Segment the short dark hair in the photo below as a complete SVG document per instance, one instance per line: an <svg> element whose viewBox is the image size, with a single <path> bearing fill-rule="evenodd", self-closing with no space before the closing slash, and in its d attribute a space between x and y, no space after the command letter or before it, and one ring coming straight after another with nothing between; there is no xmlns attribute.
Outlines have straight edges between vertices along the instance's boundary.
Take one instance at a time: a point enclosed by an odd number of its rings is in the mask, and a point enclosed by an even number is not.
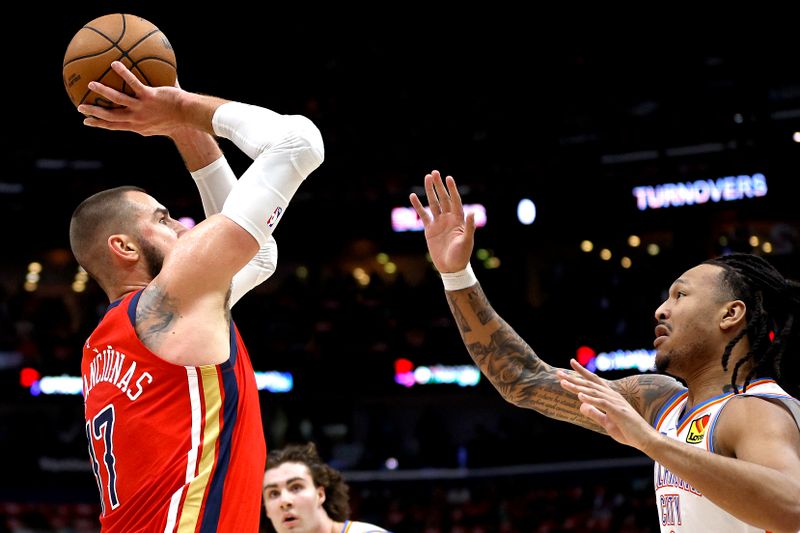
<svg viewBox="0 0 800 533"><path fill-rule="evenodd" d="M753 378L772 377L790 394L796 397L800 394L800 357L794 352L799 348L800 324L795 323L800 314L800 283L787 279L767 260L757 255L744 253L735 253L704 261L723 268L722 287L733 298L741 300L746 304L746 328L727 345L722 357L723 368L727 370L728 363L733 347L747 334L750 344L750 351L735 365L731 381L734 391L738 392L737 381L738 370L747 361L751 361L753 366L745 378L745 384Z"/></svg>
<svg viewBox="0 0 800 533"><path fill-rule="evenodd" d="M131 211L131 204L126 198L126 193L134 191L145 192L142 188L131 186L121 186L115 188L104 190L94 194L82 201L76 208L71 217L69 231L70 246L77 261L95 280L102 283L100 278L101 264L97 255L97 247L102 246L106 238L112 234L123 231L123 225L128 222Z"/></svg>
<svg viewBox="0 0 800 533"><path fill-rule="evenodd" d="M281 449L271 451L267 457L266 470L268 471L288 462L304 464L308 468L315 487L324 487L326 498L323 503L323 507L331 519L338 521L348 520L350 514L349 499L349 488L340 472L326 464L320 457L313 441L303 445L297 444L288 445Z"/></svg>

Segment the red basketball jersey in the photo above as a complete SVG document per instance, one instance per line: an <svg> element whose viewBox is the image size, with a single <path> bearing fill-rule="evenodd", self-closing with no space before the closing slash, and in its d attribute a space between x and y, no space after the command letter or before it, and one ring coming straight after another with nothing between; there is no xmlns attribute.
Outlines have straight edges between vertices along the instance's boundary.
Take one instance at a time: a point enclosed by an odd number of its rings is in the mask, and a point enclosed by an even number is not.
<svg viewBox="0 0 800 533"><path fill-rule="evenodd" d="M146 348L134 332L135 311L141 291L137 291L112 304L83 347L82 373L87 437L91 462L101 496L101 524L103 533L164 532L257 532L259 528L262 478L265 467L266 449L254 372L247 352L235 325L231 320L230 358L222 364L187 367L168 363Z"/></svg>

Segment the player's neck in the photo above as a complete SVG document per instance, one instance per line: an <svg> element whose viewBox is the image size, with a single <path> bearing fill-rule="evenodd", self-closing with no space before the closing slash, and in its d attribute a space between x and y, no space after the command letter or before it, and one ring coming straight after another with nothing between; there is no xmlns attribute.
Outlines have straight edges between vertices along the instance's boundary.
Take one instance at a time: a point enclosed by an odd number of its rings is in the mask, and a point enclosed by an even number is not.
<svg viewBox="0 0 800 533"><path fill-rule="evenodd" d="M129 294L138 290L145 288L148 284L136 283L127 283L113 287L106 291L107 296L110 302L114 302L123 298Z"/></svg>
<svg viewBox="0 0 800 533"><path fill-rule="evenodd" d="M686 381L688 389L688 397L687 408L689 409L712 398L727 394L730 394L734 392L731 382L735 361L729 361L727 372L721 369L721 362L717 362L718 367L710 369ZM748 363L739 368L737 375L737 386L740 392L743 389L745 381L745 377L749 374L751 367Z"/></svg>

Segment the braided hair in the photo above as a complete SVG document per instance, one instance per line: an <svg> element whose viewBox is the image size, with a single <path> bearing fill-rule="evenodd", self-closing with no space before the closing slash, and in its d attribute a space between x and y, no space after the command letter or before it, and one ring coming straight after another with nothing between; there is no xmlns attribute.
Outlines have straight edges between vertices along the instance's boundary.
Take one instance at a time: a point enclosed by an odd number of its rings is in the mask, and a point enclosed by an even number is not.
<svg viewBox="0 0 800 533"><path fill-rule="evenodd" d="M800 348L800 283L785 279L777 269L762 257L744 253L733 253L703 262L723 268L722 286L732 298L742 300L746 306L746 327L727 344L722 356L722 366L727 372L729 359L736 344L746 335L750 342L750 351L734 365L731 383L735 392L740 392L736 384L739 368L748 361L753 363L745 379L745 391L749 380L758 377L772 376L783 389L796 398L800 392L800 356L790 352Z"/></svg>

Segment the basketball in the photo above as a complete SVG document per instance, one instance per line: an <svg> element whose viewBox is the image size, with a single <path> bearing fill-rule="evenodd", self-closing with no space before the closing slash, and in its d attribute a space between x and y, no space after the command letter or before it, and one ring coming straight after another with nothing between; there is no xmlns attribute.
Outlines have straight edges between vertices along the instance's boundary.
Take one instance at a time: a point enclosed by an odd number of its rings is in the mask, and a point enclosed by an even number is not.
<svg viewBox="0 0 800 533"><path fill-rule="evenodd" d="M135 15L116 13L99 17L85 24L73 37L67 47L63 63L63 81L70 99L75 106L85 103L107 107L119 107L103 97L89 90L87 86L90 81L96 81L130 95L132 91L111 68L111 63L116 60L120 61L143 83L150 86L173 86L176 80L176 59L172 46L164 34L152 23Z"/></svg>

